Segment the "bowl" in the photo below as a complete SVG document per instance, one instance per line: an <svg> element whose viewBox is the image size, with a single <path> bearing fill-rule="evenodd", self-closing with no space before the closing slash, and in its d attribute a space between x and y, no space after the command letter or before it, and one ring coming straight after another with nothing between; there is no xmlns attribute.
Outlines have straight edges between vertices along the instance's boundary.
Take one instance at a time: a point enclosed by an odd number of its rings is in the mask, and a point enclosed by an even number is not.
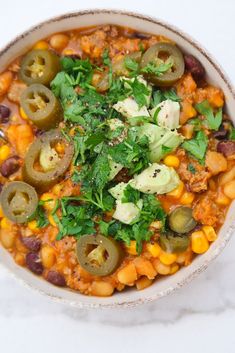
<svg viewBox="0 0 235 353"><path fill-rule="evenodd" d="M197 57L205 67L208 81L222 89L226 98L226 111L232 117L235 110L235 92L229 80L223 70L201 45L180 30L160 20L139 14L122 11L112 10L89 10L75 12L56 17L41 23L30 29L17 37L4 48L0 52L0 66L2 70L15 58L29 49L37 41L53 33L69 30L78 27L84 27L93 25L110 24L114 24L131 27L139 31L160 34L169 37L179 45L185 53L189 53ZM133 289L114 294L112 297L102 298L85 296L77 292L71 290L59 288L54 286L42 279L37 277L27 270L16 265L13 259L6 250L0 247L0 254L1 262L16 278L29 287L49 297L53 300L59 302L69 304L75 307L82 308L87 307L91 308L104 307L130 307L156 300L172 293L190 281L207 268L210 263L223 249L229 240L235 229L235 222L234 218L235 208L235 202L233 202L227 214L225 222L221 229L217 240L213 243L205 254L196 257L190 266L182 268L179 272L171 276L155 281L153 285L142 291L137 291Z"/></svg>

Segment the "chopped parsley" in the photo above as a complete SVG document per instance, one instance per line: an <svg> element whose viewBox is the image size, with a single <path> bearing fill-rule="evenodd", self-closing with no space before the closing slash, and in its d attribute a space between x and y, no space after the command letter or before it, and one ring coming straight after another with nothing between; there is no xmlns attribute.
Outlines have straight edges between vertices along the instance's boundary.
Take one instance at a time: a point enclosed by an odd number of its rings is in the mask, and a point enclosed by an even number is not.
<svg viewBox="0 0 235 353"><path fill-rule="evenodd" d="M208 144L208 139L206 135L203 131L198 131L195 137L195 138L183 142L182 147L194 157L200 161L202 164L204 159Z"/></svg>
<svg viewBox="0 0 235 353"><path fill-rule="evenodd" d="M212 130L218 130L222 122L222 108L219 108L217 112L215 113L214 113L212 108L207 100L204 100L204 101L195 105L196 110L202 115L205 117L205 121L208 128Z"/></svg>
<svg viewBox="0 0 235 353"><path fill-rule="evenodd" d="M169 70L173 65L173 61L169 60L168 62L164 62L159 64L157 64L154 62L149 62L141 71L141 72L149 74L153 74L157 76L161 76Z"/></svg>

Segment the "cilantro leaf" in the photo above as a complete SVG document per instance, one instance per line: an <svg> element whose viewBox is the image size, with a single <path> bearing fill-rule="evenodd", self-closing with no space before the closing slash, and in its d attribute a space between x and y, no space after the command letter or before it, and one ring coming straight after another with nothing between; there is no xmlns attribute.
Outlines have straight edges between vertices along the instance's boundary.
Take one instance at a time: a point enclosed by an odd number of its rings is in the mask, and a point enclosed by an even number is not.
<svg viewBox="0 0 235 353"><path fill-rule="evenodd" d="M159 65L154 62L149 62L141 71L141 72L151 74L158 76L161 76L169 70L173 65L173 61L170 60L170 61L164 63L160 63Z"/></svg>
<svg viewBox="0 0 235 353"><path fill-rule="evenodd" d="M208 139L204 132L203 131L199 131L198 133L197 131L196 137L190 140L183 142L182 147L200 161L203 161L207 148L208 143Z"/></svg>
<svg viewBox="0 0 235 353"><path fill-rule="evenodd" d="M131 71L132 71L132 75L137 75L139 68L139 64L133 59L127 56L126 56L124 60L124 64L127 69Z"/></svg>
<svg viewBox="0 0 235 353"><path fill-rule="evenodd" d="M133 81L129 80L128 82L128 86L130 86L132 90L131 94L132 93L134 97L140 108L141 107L147 104L147 100L146 96L148 96L150 92L148 88L145 84L141 82L136 78Z"/></svg>
<svg viewBox="0 0 235 353"><path fill-rule="evenodd" d="M206 123L209 129L216 130L216 132L219 128L221 124L222 120L222 108L218 109L218 111L214 114L213 110L207 100L204 100L204 101L195 105L196 110L206 118Z"/></svg>
<svg viewBox="0 0 235 353"><path fill-rule="evenodd" d="M137 190L131 187L132 186L128 184L124 190L122 199L122 203L126 203L131 202L135 204L139 201L140 197L140 192Z"/></svg>
<svg viewBox="0 0 235 353"><path fill-rule="evenodd" d="M170 88L172 89L163 92L163 95L165 99L168 99L175 102L180 102L181 100L181 99L177 94L174 88Z"/></svg>
<svg viewBox="0 0 235 353"><path fill-rule="evenodd" d="M192 165L194 164L189 163L191 164L189 164L187 169L193 174L197 173L196 172L196 168Z"/></svg>

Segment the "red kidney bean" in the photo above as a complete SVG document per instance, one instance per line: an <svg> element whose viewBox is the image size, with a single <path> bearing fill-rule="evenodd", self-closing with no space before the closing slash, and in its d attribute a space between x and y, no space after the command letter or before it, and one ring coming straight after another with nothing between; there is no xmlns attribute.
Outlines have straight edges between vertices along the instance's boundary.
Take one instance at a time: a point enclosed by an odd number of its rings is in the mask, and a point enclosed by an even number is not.
<svg viewBox="0 0 235 353"><path fill-rule="evenodd" d="M188 55L188 54L184 56L185 65L186 69L190 72L195 79L201 79L203 78L205 74L205 70L201 63L200 63L198 59L191 55Z"/></svg>
<svg viewBox="0 0 235 353"><path fill-rule="evenodd" d="M228 130L226 130L222 128L222 129L219 130L213 133L214 138L218 139L219 140L223 140L227 138L228 136Z"/></svg>
<svg viewBox="0 0 235 353"><path fill-rule="evenodd" d="M30 250L34 252L38 252L40 250L41 244L41 240L33 236L29 237L22 237L21 239L23 244Z"/></svg>
<svg viewBox="0 0 235 353"><path fill-rule="evenodd" d="M43 266L41 262L41 260L38 254L33 252L31 252L26 255L26 264L29 270L34 273L38 275L41 275L43 272Z"/></svg>
<svg viewBox="0 0 235 353"><path fill-rule="evenodd" d="M9 120L10 113L10 109L6 106L4 105L0 105L0 123L7 123Z"/></svg>
<svg viewBox="0 0 235 353"><path fill-rule="evenodd" d="M17 171L20 167L19 160L20 158L17 156L14 156L10 157L3 162L0 167L0 171L3 177L8 177Z"/></svg>
<svg viewBox="0 0 235 353"><path fill-rule="evenodd" d="M128 169L126 168L124 168L116 175L114 180L117 182L128 182L131 178L131 177L128 173Z"/></svg>
<svg viewBox="0 0 235 353"><path fill-rule="evenodd" d="M223 154L225 157L235 154L235 141L222 141L217 144L217 151Z"/></svg>
<svg viewBox="0 0 235 353"><path fill-rule="evenodd" d="M62 287L66 286L66 282L63 276L59 272L55 271L49 271L46 278L48 282L52 283L54 285Z"/></svg>

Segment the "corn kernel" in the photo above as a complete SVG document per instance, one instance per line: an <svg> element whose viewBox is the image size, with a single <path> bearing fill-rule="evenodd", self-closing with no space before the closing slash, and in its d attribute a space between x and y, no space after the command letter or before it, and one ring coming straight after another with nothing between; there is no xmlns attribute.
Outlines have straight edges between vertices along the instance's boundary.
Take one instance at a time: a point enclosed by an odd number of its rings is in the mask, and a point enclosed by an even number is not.
<svg viewBox="0 0 235 353"><path fill-rule="evenodd" d="M29 222L28 223L27 225L28 227L32 232L37 233L40 231L37 225L37 221L35 220L33 220Z"/></svg>
<svg viewBox="0 0 235 353"><path fill-rule="evenodd" d="M9 146L5 144L6 145L2 145L0 148L0 161L4 161L5 160L9 157L10 153L10 148Z"/></svg>
<svg viewBox="0 0 235 353"><path fill-rule="evenodd" d="M159 256L161 251L161 247L158 245L160 244L154 243L155 244L147 243L146 247L148 252L153 256L151 257L157 257Z"/></svg>
<svg viewBox="0 0 235 353"><path fill-rule="evenodd" d="M137 241L133 240L131 241L129 246L126 245L125 247L127 251L130 255L137 255L136 246L136 242Z"/></svg>
<svg viewBox="0 0 235 353"><path fill-rule="evenodd" d="M205 253L208 249L209 247L209 243L203 231L195 231L197 232L193 232L191 236L192 244L192 249L194 253L199 254Z"/></svg>
<svg viewBox="0 0 235 353"><path fill-rule="evenodd" d="M9 229L7 230L11 229L11 225L12 225L10 221L5 217L3 217L1 221L1 228L4 229Z"/></svg>
<svg viewBox="0 0 235 353"><path fill-rule="evenodd" d="M55 196L51 193L47 192L49 193L46 193L42 194L42 195L40 199L40 200L46 202L43 205L43 206L46 210L51 211L54 209L56 203Z"/></svg>
<svg viewBox="0 0 235 353"><path fill-rule="evenodd" d="M62 185L64 184L56 184L53 188L52 190L53 194L58 196L61 192L64 186Z"/></svg>
<svg viewBox="0 0 235 353"><path fill-rule="evenodd" d="M2 208L0 206L0 218L3 218L4 216Z"/></svg>
<svg viewBox="0 0 235 353"><path fill-rule="evenodd" d="M213 227L211 226L203 226L202 229L205 234L208 241L211 242L215 241L217 239L217 235Z"/></svg>
<svg viewBox="0 0 235 353"><path fill-rule="evenodd" d="M70 49L66 49L62 51L62 55L73 55L74 54L74 50Z"/></svg>
<svg viewBox="0 0 235 353"><path fill-rule="evenodd" d="M42 40L40 41L39 41L34 45L34 49L39 49L43 50L48 49L49 46L47 42Z"/></svg>
<svg viewBox="0 0 235 353"><path fill-rule="evenodd" d="M179 166L180 162L179 158L173 155L169 155L165 157L163 162L166 166L171 167L177 168Z"/></svg>
<svg viewBox="0 0 235 353"><path fill-rule="evenodd" d="M176 198L180 198L183 192L184 188L184 184L181 180L180 182L177 188L176 188L170 192L167 193L168 196L171 196Z"/></svg>
<svg viewBox="0 0 235 353"><path fill-rule="evenodd" d="M20 115L22 119L27 120L28 120L28 117L22 107L20 107Z"/></svg>
<svg viewBox="0 0 235 353"><path fill-rule="evenodd" d="M172 274L176 273L179 269L179 265L178 264L174 264L171 266L170 273L171 274Z"/></svg>
<svg viewBox="0 0 235 353"><path fill-rule="evenodd" d="M162 253L161 253L159 258L162 264L163 263L165 265L169 265L173 264L176 260L177 259L177 255L175 254L169 253L162 251Z"/></svg>
<svg viewBox="0 0 235 353"><path fill-rule="evenodd" d="M195 195L193 193L189 192L184 192L180 199L180 203L183 205L187 205L192 203L195 197Z"/></svg>
<svg viewBox="0 0 235 353"><path fill-rule="evenodd" d="M48 219L49 223L54 227L57 227L57 225L54 219L52 214L49 214Z"/></svg>

